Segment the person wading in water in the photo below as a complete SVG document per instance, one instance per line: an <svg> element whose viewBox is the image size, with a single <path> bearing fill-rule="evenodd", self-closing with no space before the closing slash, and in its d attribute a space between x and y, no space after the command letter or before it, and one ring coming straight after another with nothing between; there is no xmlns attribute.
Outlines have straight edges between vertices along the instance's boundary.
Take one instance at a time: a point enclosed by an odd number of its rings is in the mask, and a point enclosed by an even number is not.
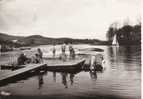
<svg viewBox="0 0 143 99"><path fill-rule="evenodd" d="M38 54L37 52L39 59L40 57L40 62L43 62L43 53L39 47L37 50Z"/></svg>
<svg viewBox="0 0 143 99"><path fill-rule="evenodd" d="M55 46L54 44L52 50L53 54L53 58L55 58L56 50Z"/></svg>

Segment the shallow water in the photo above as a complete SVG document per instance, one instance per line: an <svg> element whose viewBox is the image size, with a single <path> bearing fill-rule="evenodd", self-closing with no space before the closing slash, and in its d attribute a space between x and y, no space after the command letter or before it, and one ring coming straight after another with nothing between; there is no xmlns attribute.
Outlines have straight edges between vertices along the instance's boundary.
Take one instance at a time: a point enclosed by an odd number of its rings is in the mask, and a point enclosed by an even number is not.
<svg viewBox="0 0 143 99"><path fill-rule="evenodd" d="M108 96L112 96L109 98L116 99L140 99L141 95L141 50L140 46L129 46L131 47L123 46L118 47L106 46L102 46L80 45L74 45L74 48L78 49L91 48L99 48L104 49L104 52L100 52L104 55L105 59L105 68L103 72L96 72L82 71L75 73L53 72L47 71L46 73L42 74L33 75L32 77L28 77L26 78L0 87L0 91L1 90L7 91L12 93L12 95L25 96L43 96L59 98L78 98L76 99L83 98L88 98L105 99L109 99ZM51 46L39 46L44 52L45 54L50 56L51 54ZM87 51L84 53L96 54L94 53L98 53L94 51ZM0 71L0 73L6 72L8 71ZM60 49L60 46L56 47ZM34 51L37 48L33 48Z"/></svg>

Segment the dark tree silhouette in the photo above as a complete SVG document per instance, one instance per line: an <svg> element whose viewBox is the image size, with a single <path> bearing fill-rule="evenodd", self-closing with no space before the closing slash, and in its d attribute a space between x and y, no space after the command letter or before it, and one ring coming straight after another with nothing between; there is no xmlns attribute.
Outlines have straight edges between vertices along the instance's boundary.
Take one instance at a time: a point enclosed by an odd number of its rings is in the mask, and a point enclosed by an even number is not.
<svg viewBox="0 0 143 99"><path fill-rule="evenodd" d="M118 29L117 28L112 26L113 25L110 26L107 32L107 36L108 40L110 43L110 45L113 39L113 37L116 33L117 35L117 39L120 45L132 45L141 44L141 24L139 21L139 24L132 26L128 24L126 24L122 27Z"/></svg>

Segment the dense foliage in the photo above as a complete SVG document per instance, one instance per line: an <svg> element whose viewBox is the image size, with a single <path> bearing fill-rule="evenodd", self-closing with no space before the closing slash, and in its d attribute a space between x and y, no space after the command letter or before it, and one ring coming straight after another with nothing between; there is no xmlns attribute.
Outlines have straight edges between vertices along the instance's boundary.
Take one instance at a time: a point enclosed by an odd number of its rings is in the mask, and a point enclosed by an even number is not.
<svg viewBox="0 0 143 99"><path fill-rule="evenodd" d="M113 39L113 37L116 33L117 35L117 39L120 45L134 45L141 44L141 23L140 23L138 24L137 24L133 26L132 26L128 24L127 24L122 27L117 29L117 27L113 27L112 25L110 26L107 32L107 36L108 40L110 43L110 45Z"/></svg>

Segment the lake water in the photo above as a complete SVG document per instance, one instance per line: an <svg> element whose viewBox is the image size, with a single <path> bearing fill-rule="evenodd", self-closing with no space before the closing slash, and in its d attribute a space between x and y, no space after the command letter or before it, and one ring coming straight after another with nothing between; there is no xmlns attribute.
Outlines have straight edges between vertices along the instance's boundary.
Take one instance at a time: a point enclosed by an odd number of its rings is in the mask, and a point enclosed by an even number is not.
<svg viewBox="0 0 143 99"><path fill-rule="evenodd" d="M91 48L99 48L104 49L104 52L100 52L104 55L105 59L105 68L103 72L96 72L92 73L88 71L83 71L75 73L53 72L47 71L46 73L42 74L33 75L26 78L0 87L0 91L4 90L9 92L12 93L13 97L21 97L19 98L31 96L35 98L38 97L44 97L41 99L46 99L47 97L51 98L64 99L73 99L71 98L78 99L85 98L90 99L88 98L99 99L140 99L141 97L141 47L139 46L123 46L117 47L107 46L103 46L81 45L74 45L74 49L75 47L77 51L78 49ZM51 46L49 45L45 46L39 46L43 51L45 54L45 56L51 55L51 50L50 52ZM86 51L85 53L95 54L98 52L94 51ZM2 71L1 69L0 73L2 74L4 72L10 72L8 71ZM4 59L2 55L0 59ZM35 51L36 48L31 49ZM61 47L57 47L57 49L59 48Z"/></svg>

